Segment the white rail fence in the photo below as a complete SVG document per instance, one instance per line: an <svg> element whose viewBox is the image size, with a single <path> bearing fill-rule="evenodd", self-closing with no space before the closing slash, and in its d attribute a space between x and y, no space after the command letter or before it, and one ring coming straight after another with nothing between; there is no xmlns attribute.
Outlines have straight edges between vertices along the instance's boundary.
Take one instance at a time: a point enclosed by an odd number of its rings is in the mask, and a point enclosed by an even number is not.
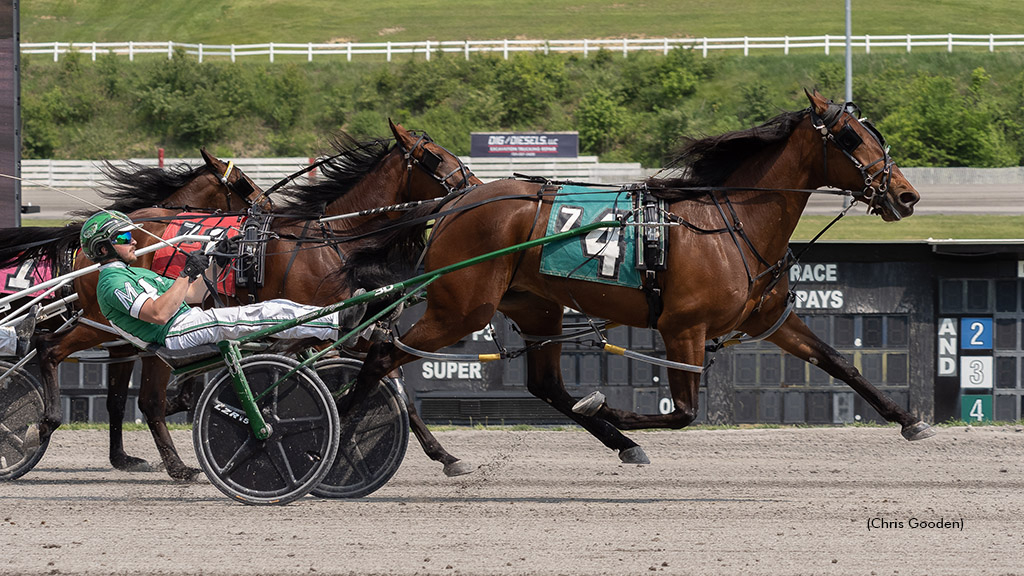
<svg viewBox="0 0 1024 576"><path fill-rule="evenodd" d="M600 163L597 156L581 156L576 158L483 158L463 157L462 161L480 178L485 181L510 177L515 173L559 180L572 180L596 183L619 183L634 182L652 175L658 170L642 167L640 163ZM75 189L104 187L109 184L101 170L104 162L89 160L22 160L21 173L23 190L49 187ZM985 185L1011 185L1024 187L1024 166L1000 168L931 168L911 167L901 168L904 174L913 184L928 186ZM316 158L287 157L283 158L242 158L234 160L234 164L262 187L268 187L308 166ZM198 166L204 164L200 158L178 159L170 158L164 160L164 166L168 168L180 163ZM129 160L145 166L157 167L160 162L155 157ZM315 170L299 178L300 184L318 176ZM113 161L114 165L125 166L125 161Z"/></svg>
<svg viewBox="0 0 1024 576"><path fill-rule="evenodd" d="M619 53L626 58L630 52L658 51L666 54L674 48L681 47L701 51L705 58L711 50L742 50L745 56L753 50L792 51L823 50L827 56L833 50L845 51L846 36L841 35L822 36L702 38L544 40L490 40L346 43L281 43L214 45L172 42L64 42L20 43L21 53L52 55L54 62L61 56L73 52L90 55L93 61L98 55L110 53L125 56L132 60L141 55L161 55L171 59L176 49L181 49L202 61L207 58L227 58L234 63L238 58L267 57L271 63L279 56L302 57L311 62L315 57L345 57L349 62L356 56L385 56L388 62L396 55L422 55L427 61L436 52L462 54L467 61L472 54L499 54L505 59L516 52L578 53L586 57L601 50ZM1005 35L987 34L947 34L922 35L864 35L851 37L851 46L870 54L873 49L894 48L910 52L915 48L943 48L950 53L956 48L984 49L990 52L1000 49L1024 47L1024 34Z"/></svg>
<svg viewBox="0 0 1024 576"><path fill-rule="evenodd" d="M599 163L597 156L582 156L575 158L462 158L463 162L482 180L487 181L511 176L515 173L551 178L599 183L621 183L639 180L655 171L642 168L640 163ZM66 189L101 188L109 184L101 170L104 162L83 160L23 160L21 168L22 190L49 188ZM234 164L260 186L266 188L306 167L315 159L297 157L293 158L245 158L234 160ZM164 168L183 162L195 167L204 164L200 158L190 159L164 159ZM131 159L131 161L145 166L156 167L159 161L153 158ZM318 177L315 170L299 178L299 184ZM113 161L115 165L124 166L124 162Z"/></svg>

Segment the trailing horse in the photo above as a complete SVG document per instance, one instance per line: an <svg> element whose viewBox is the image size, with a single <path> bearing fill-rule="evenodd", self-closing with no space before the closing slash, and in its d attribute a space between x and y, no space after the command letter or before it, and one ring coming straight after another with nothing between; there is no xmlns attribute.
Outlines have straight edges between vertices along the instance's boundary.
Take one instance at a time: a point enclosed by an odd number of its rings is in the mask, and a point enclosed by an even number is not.
<svg viewBox="0 0 1024 576"><path fill-rule="evenodd" d="M427 288L427 306L423 316L400 340L401 348L393 342L377 343L368 354L356 385L358 391L416 357L413 351L435 352L486 326L496 312L501 311L518 325L527 343L527 389L592 433L625 462L647 463L643 450L619 430L685 427L697 417L698 387L708 341L735 333L760 336L847 383L887 420L901 424L903 437L913 441L934 435L933 430L870 384L850 362L812 333L791 309L786 269L793 263L788 243L813 190L826 186L846 190L884 220L895 221L911 215L920 196L892 161L880 133L840 105L808 92L809 108L779 115L762 126L687 143L672 165L678 172L671 177L648 179L641 188L668 202L661 215L667 223L667 259L664 269L648 276L647 290L540 273L544 247L536 247L479 263L441 276ZM656 327L665 341L673 412L646 416L608 406L597 392L579 401L566 391L559 367L561 344L549 341L561 335L564 306L627 326ZM551 214L560 187L531 181L501 180L473 188L445 205L434 223L425 257L427 272L465 261L477 256L545 236L549 217L560 226L571 229L573 213ZM379 270L381 258L397 243L423 237L425 214L409 214L412 226L398 227L367 242L350 255L349 276L355 284L371 290L363 271ZM457 461L429 433L420 439L431 458L448 465ZM594 236L591 254L577 262L618 257L603 247L618 246L608 237ZM636 210L623 211L635 222Z"/></svg>
<svg viewBox="0 0 1024 576"><path fill-rule="evenodd" d="M391 125L397 142L393 146L383 140L360 142L344 137L337 140L338 153L322 166L323 180L315 184L281 191L291 199L271 213L275 218L262 242L266 244L263 286L241 289L225 303L282 298L323 307L350 296L347 285L334 280L332 273L344 268L344 234L378 215L373 209L408 202L428 202L465 186L480 183L456 157L426 137L413 134L399 126ZM37 338L47 408L38 432L43 441L61 424L56 368L69 354L98 345L110 338L108 333L81 322L68 332ZM153 361L145 372L139 401L170 477L189 481L199 472L185 465L176 452L165 424L167 382L171 371L161 362ZM136 235L139 250L156 241L181 210L149 208L128 214L148 232ZM95 299L96 273L77 279L75 284L86 318L101 325L106 323ZM142 256L136 266L151 267L154 255ZM334 221L319 218L365 212L369 213ZM78 267L90 265L86 258L80 259Z"/></svg>

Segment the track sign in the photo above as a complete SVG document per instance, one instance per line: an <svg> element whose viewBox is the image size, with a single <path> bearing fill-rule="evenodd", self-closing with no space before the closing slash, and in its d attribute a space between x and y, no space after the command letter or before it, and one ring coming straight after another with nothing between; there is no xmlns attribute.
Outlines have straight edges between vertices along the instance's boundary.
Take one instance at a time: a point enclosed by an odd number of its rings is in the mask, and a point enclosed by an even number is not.
<svg viewBox="0 0 1024 576"><path fill-rule="evenodd" d="M961 420L968 422L980 422L993 420L993 395L963 395L961 398Z"/></svg>
<svg viewBox="0 0 1024 576"><path fill-rule="evenodd" d="M961 318L961 348L965 350L992 350L993 318Z"/></svg>
<svg viewBox="0 0 1024 576"><path fill-rule="evenodd" d="M960 377L961 389L991 389L993 386L993 356L962 356L960 360Z"/></svg>

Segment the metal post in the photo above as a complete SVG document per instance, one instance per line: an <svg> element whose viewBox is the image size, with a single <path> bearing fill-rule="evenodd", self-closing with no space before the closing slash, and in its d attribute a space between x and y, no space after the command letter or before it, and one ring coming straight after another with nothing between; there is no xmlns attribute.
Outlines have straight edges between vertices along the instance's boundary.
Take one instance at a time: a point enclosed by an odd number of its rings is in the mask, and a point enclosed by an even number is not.
<svg viewBox="0 0 1024 576"><path fill-rule="evenodd" d="M845 63L846 67L845 72L845 98L847 102L853 102L852 83L852 31L851 0L846 0L845 4L846 14L846 46Z"/></svg>

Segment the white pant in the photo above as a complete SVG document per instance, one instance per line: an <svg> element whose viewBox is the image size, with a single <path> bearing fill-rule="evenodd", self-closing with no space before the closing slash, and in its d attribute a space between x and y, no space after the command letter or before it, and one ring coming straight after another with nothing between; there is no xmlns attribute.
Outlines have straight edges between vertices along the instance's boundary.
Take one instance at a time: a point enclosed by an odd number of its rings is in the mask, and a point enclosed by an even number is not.
<svg viewBox="0 0 1024 576"><path fill-rule="evenodd" d="M239 307L217 308L206 310L193 308L174 320L166 337L165 348L179 350L239 338L265 328L320 310L316 307L303 305L284 299L277 299ZM304 324L275 333L270 337L282 339L296 339L313 338L321 340L336 340L338 336L337 314L330 314Z"/></svg>
<svg viewBox="0 0 1024 576"><path fill-rule="evenodd" d="M0 327L0 356L14 356L17 352L17 335L14 327L2 326L4 327Z"/></svg>

